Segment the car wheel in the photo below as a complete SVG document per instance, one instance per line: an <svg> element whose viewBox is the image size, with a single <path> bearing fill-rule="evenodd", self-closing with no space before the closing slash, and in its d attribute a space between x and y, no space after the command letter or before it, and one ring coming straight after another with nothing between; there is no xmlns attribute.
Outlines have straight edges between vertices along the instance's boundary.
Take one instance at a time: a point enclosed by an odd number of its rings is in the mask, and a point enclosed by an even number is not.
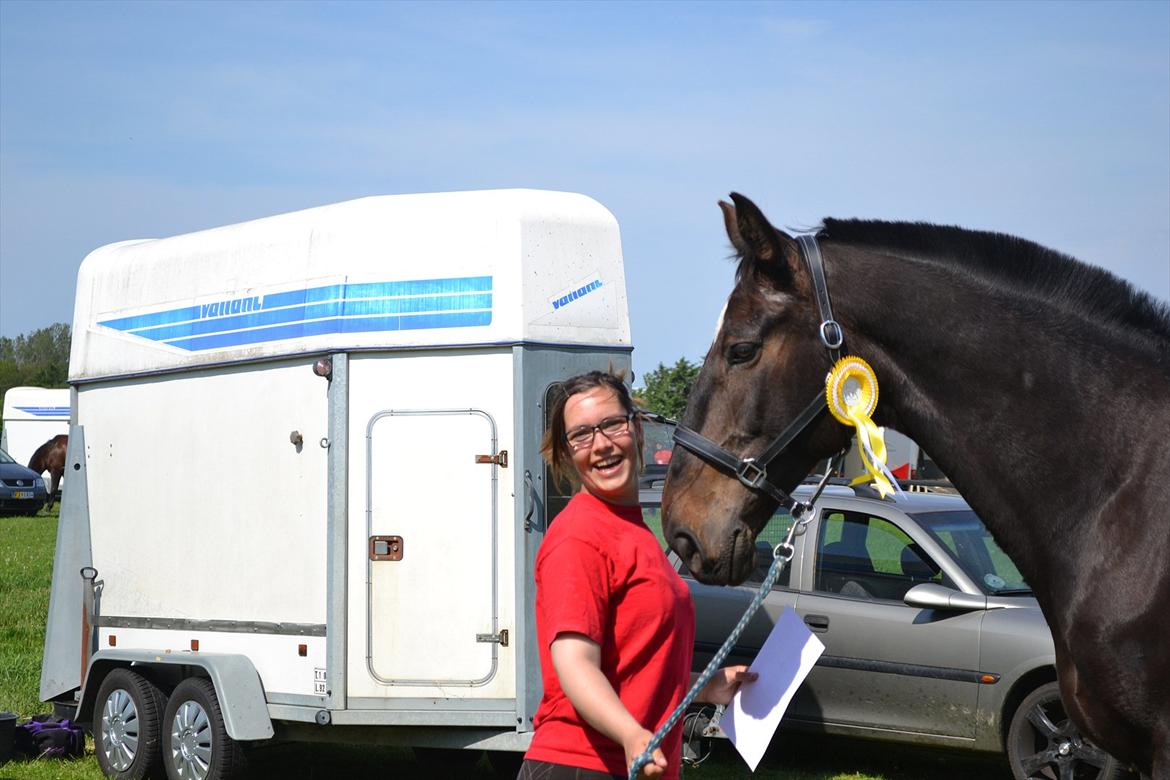
<svg viewBox="0 0 1170 780"><path fill-rule="evenodd" d="M160 721L166 698L154 684L135 672L119 668L110 672L100 686L95 704L93 727L96 758L104 775L119 780L137 780L158 776L161 756L160 747Z"/></svg>
<svg viewBox="0 0 1170 780"><path fill-rule="evenodd" d="M1016 780L1118 780L1131 775L1118 761L1083 737L1078 728L1067 715L1060 697L1058 683L1052 682L1039 687L1024 699L1012 717L1006 745L1010 766Z"/></svg>
<svg viewBox="0 0 1170 780"><path fill-rule="evenodd" d="M208 679L193 677L182 681L170 696L163 720L163 760L169 780L228 780L237 776L243 771L244 759L242 746L228 736L214 686Z"/></svg>

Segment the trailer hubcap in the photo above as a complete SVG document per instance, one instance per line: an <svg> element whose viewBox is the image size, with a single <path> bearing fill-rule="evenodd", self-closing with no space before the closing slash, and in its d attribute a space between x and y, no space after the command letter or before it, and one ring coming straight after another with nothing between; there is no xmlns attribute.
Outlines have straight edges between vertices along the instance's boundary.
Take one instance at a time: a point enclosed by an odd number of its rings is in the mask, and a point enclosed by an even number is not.
<svg viewBox="0 0 1170 780"><path fill-rule="evenodd" d="M128 770L133 762L138 750L138 713L133 699L126 690L116 689L107 697L102 712L101 721L102 725L101 748L111 767L120 772Z"/></svg>
<svg viewBox="0 0 1170 780"><path fill-rule="evenodd" d="M208 717L204 709L195 701L186 701L176 710L171 729L171 762L177 776L186 780L203 780L208 774L212 757L212 736Z"/></svg>

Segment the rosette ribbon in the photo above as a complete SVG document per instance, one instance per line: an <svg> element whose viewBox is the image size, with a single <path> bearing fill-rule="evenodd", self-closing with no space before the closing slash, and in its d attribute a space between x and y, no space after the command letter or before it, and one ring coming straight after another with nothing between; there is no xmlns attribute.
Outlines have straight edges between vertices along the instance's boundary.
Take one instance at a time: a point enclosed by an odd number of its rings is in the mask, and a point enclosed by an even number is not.
<svg viewBox="0 0 1170 780"><path fill-rule="evenodd" d="M826 381L826 402L831 415L841 423L855 428L864 473L850 483L859 484L871 480L874 487L883 498L898 491L896 480L886 466L887 453L882 429L873 422L871 416L876 408L878 399L878 385L876 374L866 361L856 356L846 356L839 359L829 372Z"/></svg>

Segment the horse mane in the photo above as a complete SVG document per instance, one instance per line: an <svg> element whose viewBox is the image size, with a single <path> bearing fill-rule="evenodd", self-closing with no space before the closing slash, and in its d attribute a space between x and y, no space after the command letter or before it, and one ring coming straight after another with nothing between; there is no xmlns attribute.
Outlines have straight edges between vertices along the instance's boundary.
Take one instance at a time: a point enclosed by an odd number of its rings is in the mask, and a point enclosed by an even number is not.
<svg viewBox="0 0 1170 780"><path fill-rule="evenodd" d="M1110 272L1030 241L1006 234L925 223L825 218L821 237L836 242L882 247L920 259L942 262L965 273L993 282L1008 282L1011 288L1079 313L1095 321L1170 341L1170 307Z"/></svg>

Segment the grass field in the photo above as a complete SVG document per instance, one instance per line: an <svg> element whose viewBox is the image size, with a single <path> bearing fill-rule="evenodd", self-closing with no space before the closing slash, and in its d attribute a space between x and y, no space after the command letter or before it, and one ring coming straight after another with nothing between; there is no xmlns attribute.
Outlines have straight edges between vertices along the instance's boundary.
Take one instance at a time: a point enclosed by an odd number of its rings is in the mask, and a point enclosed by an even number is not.
<svg viewBox="0 0 1170 780"><path fill-rule="evenodd" d="M724 740L715 742L713 755L700 766L683 770L687 780L729 780L751 776L769 780L915 780L937 778L960 780L1009 780L1006 764L918 749L819 737L782 735L777 738L754 776ZM15 712L23 718L49 710L38 698L40 667L56 530L56 515L13 519L0 516L0 709ZM252 777L297 780L326 780L330 778L445 778L431 767L420 765L411 751L397 748L306 745L281 745L257 750L251 756ZM12 762L0 767L0 780L96 780L102 777L90 744L85 759ZM471 771L458 776L472 778L494 777L485 758Z"/></svg>

